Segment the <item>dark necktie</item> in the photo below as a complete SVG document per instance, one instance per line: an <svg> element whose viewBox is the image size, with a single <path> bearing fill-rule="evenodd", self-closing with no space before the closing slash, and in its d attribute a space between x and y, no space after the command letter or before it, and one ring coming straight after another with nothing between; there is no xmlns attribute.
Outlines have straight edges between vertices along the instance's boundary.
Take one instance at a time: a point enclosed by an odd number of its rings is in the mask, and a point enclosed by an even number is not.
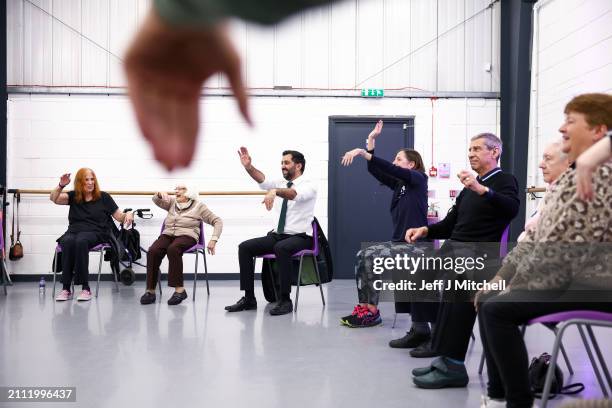
<svg viewBox="0 0 612 408"><path fill-rule="evenodd" d="M281 210L278 223L277 232L279 234L283 234L284 232L285 225L286 221L287 210L288 204L288 199L284 198L282 204ZM289 188L294 184L290 180L287 184L287 188Z"/></svg>

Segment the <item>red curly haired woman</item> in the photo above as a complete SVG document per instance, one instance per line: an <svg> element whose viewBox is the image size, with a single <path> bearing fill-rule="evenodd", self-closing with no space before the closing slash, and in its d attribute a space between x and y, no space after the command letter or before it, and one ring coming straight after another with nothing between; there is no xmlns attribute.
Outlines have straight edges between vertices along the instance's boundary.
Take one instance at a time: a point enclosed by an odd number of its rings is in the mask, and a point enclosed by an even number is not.
<svg viewBox="0 0 612 408"><path fill-rule="evenodd" d="M89 301L91 297L91 292L88 282L89 250L94 247L106 241L109 217L113 217L117 221L128 226L133 222L133 213L123 213L109 194L100 190L95 173L90 168L80 168L77 173L74 182L74 190L66 193L62 191L70 182L70 172L62 175L58 184L50 194L50 200L59 205L70 205L68 218L69 222L68 229L58 241L62 248L62 276L63 290L56 296L56 301L65 301L73 298L73 294L70 290L73 277L75 285L82 284L82 290L76 300L81 301Z"/></svg>

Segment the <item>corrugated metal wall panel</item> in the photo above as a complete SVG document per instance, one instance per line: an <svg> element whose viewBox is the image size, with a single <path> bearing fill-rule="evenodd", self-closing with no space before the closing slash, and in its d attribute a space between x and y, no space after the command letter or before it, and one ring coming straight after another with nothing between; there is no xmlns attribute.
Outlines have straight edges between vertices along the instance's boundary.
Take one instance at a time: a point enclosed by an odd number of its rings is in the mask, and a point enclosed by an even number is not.
<svg viewBox="0 0 612 408"><path fill-rule="evenodd" d="M385 64L384 57L384 47L381 46L386 42L384 27L385 22L384 15L384 2L374 2L367 0L359 0L357 4L356 27L356 82L360 88L382 88L384 84L382 72Z"/></svg>
<svg viewBox="0 0 612 408"><path fill-rule="evenodd" d="M491 34L491 20L494 15L491 9L486 9L489 2L488 0L466 0L466 19L470 20L465 23L465 53L466 57L465 72L466 78L465 91L487 91L496 90L491 88L491 73L485 71L485 64L493 64ZM496 20L495 24L499 25L499 20ZM493 6L499 8L499 4Z"/></svg>
<svg viewBox="0 0 612 408"><path fill-rule="evenodd" d="M289 85L295 88L340 89L370 87L383 87L388 89L413 88L435 91L466 91L485 92L498 90L498 70L499 6L482 13L465 24L461 24L464 19L486 8L490 0L349 0L309 11L277 26L265 28L239 22L232 22L232 35L243 57L246 81L251 88L271 88L275 85ZM37 0L33 2L48 11L37 10L28 0L13 0L8 4L9 83L16 85L93 86L125 86L125 81L121 66L121 59L132 36L149 11L152 0ZM225 87L228 83L218 75L205 84L210 87ZM483 67L487 62L492 64L493 73L485 72ZM449 30L438 41L435 36Z"/></svg>
<svg viewBox="0 0 612 408"><path fill-rule="evenodd" d="M303 33L302 68L301 72L302 76L302 86L308 88L321 88L326 89L330 87L330 68L331 50L330 46L331 24L331 6L311 10L303 15Z"/></svg>
<svg viewBox="0 0 612 408"><path fill-rule="evenodd" d="M465 88L465 30L462 23L465 19L465 5L464 1L452 0L438 0L438 29L439 33L438 54L438 89L449 91L463 91Z"/></svg>
<svg viewBox="0 0 612 408"><path fill-rule="evenodd" d="M51 10L51 0L44 1L34 1L31 3L24 3L24 21L31 21L31 24L25 24L23 28L24 57L23 58L24 64L22 65L24 82L31 84L46 83L51 83L52 79L52 70L48 68L52 65L52 20L48 17ZM25 63L27 61L31 63Z"/></svg>
<svg viewBox="0 0 612 408"><path fill-rule="evenodd" d="M86 0L82 6L82 33L86 38L82 38L82 79L84 84L90 84L94 86L109 86L108 75L109 73L108 66L110 55L109 50L110 9L108 0Z"/></svg>
<svg viewBox="0 0 612 408"><path fill-rule="evenodd" d="M301 72L303 63L302 59L303 41L304 40L303 33L302 16L296 16L274 28L274 74L273 85L290 86L297 88L302 87Z"/></svg>
<svg viewBox="0 0 612 408"><path fill-rule="evenodd" d="M491 80L491 90L496 91L500 90L500 73L501 59L500 55L501 39L501 28L499 23L501 18L501 7L493 7L491 17L493 24L491 36L492 48L492 64L493 64L490 76Z"/></svg>
<svg viewBox="0 0 612 408"><path fill-rule="evenodd" d="M82 29L81 1L69 0L54 0L52 3L52 12L56 19L53 20L53 32L52 37L53 41L52 45L53 49L53 81L52 85L57 86L78 86L82 85L82 68L81 64L82 52L82 38L79 34Z"/></svg>
<svg viewBox="0 0 612 408"><path fill-rule="evenodd" d="M429 91L436 91L437 44L435 40L437 33L437 2L428 0L411 0L411 46L412 54L410 60L411 81L409 86Z"/></svg>
<svg viewBox="0 0 612 408"><path fill-rule="evenodd" d="M111 53L108 60L109 78L110 86L125 86L125 80L122 67L122 59L131 39L135 33L139 23L139 10L144 10L148 13L149 5L143 6L140 1L132 0L111 0L109 3L110 24L108 48Z"/></svg>
<svg viewBox="0 0 612 408"><path fill-rule="evenodd" d="M385 0L384 5L384 37L383 48L384 52L383 56L384 66L388 67L383 73L385 88L398 89L410 86L410 59L409 55L411 50L411 9L409 1L401 0Z"/></svg>
<svg viewBox="0 0 612 408"><path fill-rule="evenodd" d="M333 4L331 12L330 67L330 88L352 88L356 82L356 34L355 30L356 16L356 2L353 0L342 2L343 3Z"/></svg>
<svg viewBox="0 0 612 408"><path fill-rule="evenodd" d="M253 88L272 88L274 84L274 31L266 28L255 25L247 25L246 46L247 55L246 60L247 86Z"/></svg>
<svg viewBox="0 0 612 408"><path fill-rule="evenodd" d="M23 2L7 2L7 84L21 84L25 83L23 75L24 42L23 27Z"/></svg>

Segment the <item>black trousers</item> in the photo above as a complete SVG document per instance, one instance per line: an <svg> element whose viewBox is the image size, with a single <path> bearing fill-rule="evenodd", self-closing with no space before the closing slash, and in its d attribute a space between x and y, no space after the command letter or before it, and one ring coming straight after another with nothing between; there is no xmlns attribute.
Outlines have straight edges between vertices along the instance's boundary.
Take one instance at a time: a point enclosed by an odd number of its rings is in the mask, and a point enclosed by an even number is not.
<svg viewBox="0 0 612 408"><path fill-rule="evenodd" d="M476 318L476 313L473 303L473 297L476 292L471 290L455 289L455 283L458 282L474 280L479 282L488 281L496 274L501 264L499 259L493 254L489 254L488 258L484 263L484 269L464 274L452 272L444 274L446 278L445 284L450 284L451 290L444 290L443 301L440 306L436 322L436 327L431 346L443 356L458 360L464 361L467 351ZM471 244L447 240L440 251L446 256L463 257L474 257L483 255L472 251Z"/></svg>
<svg viewBox="0 0 612 408"><path fill-rule="evenodd" d="M291 259L292 255L300 250L311 249L313 245L313 238L305 234L301 234L293 235L270 232L264 237L255 238L242 242L239 246L240 289L244 291L254 291L254 258L261 255L273 253L276 257L276 262L278 263L280 292L280 296L288 296L291 291L292 264Z"/></svg>
<svg viewBox="0 0 612 408"><path fill-rule="evenodd" d="M507 407L514 408L531 407L533 403L533 397L530 391L528 376L529 357L519 327L534 318L553 313L574 310L592 310L608 312L612 312L612 303L600 302L569 302L563 300L563 295L552 292L534 292L530 294L516 291L490 298L481 304L478 315L480 330L487 366L488 381L487 388L489 397L495 398L506 399Z"/></svg>
<svg viewBox="0 0 612 408"><path fill-rule="evenodd" d="M395 309L396 313L410 313L412 322L429 322L434 323L436 322L440 304L439 302L395 302Z"/></svg>
<svg viewBox="0 0 612 408"><path fill-rule="evenodd" d="M436 327L432 343L432 347L442 355L454 359L464 361L466 355L473 328L476 318L476 314L474 306L472 302L462 302L458 303L450 302L441 302L436 321Z"/></svg>
<svg viewBox="0 0 612 408"><path fill-rule="evenodd" d="M62 281L63 285L70 285L73 279L75 284L79 284L87 286L89 274L89 250L104 241L104 235L94 232L79 232L77 233L66 233L60 238L59 243L62 248Z"/></svg>

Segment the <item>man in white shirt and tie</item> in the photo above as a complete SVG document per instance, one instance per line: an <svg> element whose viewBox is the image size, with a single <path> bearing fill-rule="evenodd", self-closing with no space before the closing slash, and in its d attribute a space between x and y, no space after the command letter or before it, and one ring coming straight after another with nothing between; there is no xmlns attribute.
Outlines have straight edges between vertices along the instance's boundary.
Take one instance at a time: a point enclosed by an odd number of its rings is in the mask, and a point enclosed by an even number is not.
<svg viewBox="0 0 612 408"><path fill-rule="evenodd" d="M254 257L271 253L275 254L279 272L280 298L276 305L270 310L270 315L281 315L293 312L293 306L290 298L291 286L292 255L300 250L311 249L313 245L313 236L312 224L317 193L314 183L304 178L305 159L302 153L291 150L283 151L281 166L284 179L269 180L264 174L253 166L248 150L242 146L238 152L242 164L250 176L258 183L260 188L267 191L263 203L269 211L273 209L276 213L273 229L266 236L255 238L243 242L239 245L240 289L246 293L238 302L224 308L230 312L257 309L257 304L254 292Z"/></svg>

